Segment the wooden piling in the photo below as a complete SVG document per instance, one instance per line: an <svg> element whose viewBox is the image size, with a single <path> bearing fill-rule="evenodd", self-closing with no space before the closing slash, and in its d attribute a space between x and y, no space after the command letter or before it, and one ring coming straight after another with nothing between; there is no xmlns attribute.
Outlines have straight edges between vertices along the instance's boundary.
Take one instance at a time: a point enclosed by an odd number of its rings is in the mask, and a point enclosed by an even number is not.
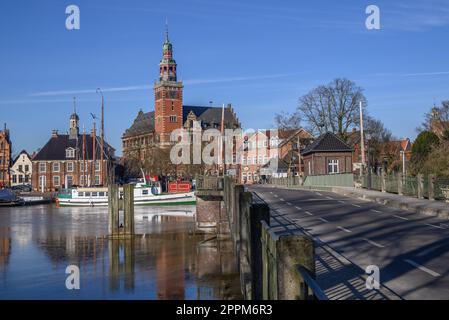
<svg viewBox="0 0 449 320"><path fill-rule="evenodd" d="M109 214L108 229L109 235L114 235L118 234L119 220L119 190L118 185L114 184L110 184L108 188L108 210Z"/></svg>
<svg viewBox="0 0 449 320"><path fill-rule="evenodd" d="M130 184L128 184L123 186L124 192L124 231L125 235L133 235L134 233L134 186Z"/></svg>

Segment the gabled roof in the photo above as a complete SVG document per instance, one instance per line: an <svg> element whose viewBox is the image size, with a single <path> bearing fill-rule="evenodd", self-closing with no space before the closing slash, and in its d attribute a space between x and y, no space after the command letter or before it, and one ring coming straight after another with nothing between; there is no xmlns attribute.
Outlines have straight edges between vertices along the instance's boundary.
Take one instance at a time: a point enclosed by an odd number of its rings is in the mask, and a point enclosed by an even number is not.
<svg viewBox="0 0 449 320"><path fill-rule="evenodd" d="M78 139L69 139L69 135L65 134L64 135L58 134L59 135L52 136L42 149L34 156L33 161L63 160L73 160L82 159L83 155L82 154L83 136L82 134L78 136ZM85 136L85 160L93 160L93 140L91 135L87 134ZM73 148L78 151L78 155L75 155L75 158L66 158L66 149ZM112 157L114 150L105 140L105 153L111 157ZM96 159L100 159L101 156L99 148L96 148ZM100 147L99 142L97 142L97 147Z"/></svg>
<svg viewBox="0 0 449 320"><path fill-rule="evenodd" d="M26 150L23 150L14 158L13 163L15 163L17 161L20 156L20 155L25 154L26 154L29 159L31 159L31 157Z"/></svg>
<svg viewBox="0 0 449 320"><path fill-rule="evenodd" d="M144 113L141 109L138 114L131 127L125 131L125 132L123 136L125 137L151 133L154 131L154 111L146 113Z"/></svg>
<svg viewBox="0 0 449 320"><path fill-rule="evenodd" d="M287 172L289 168L289 166L287 162L285 160L276 158L278 159L271 158L266 164L261 167L266 170L276 168L276 172L278 173L283 172ZM276 167L274 161L277 161L277 165Z"/></svg>
<svg viewBox="0 0 449 320"><path fill-rule="evenodd" d="M190 112L193 112L199 121L201 121L204 127L208 128L216 126L218 129L221 125L222 107L189 106L183 106L183 125L185 122ZM155 128L155 116L153 111L145 113L141 110L140 110L131 127L124 132L123 138L152 133L153 133ZM241 125L231 107L225 107L224 116L225 128L231 128L238 127Z"/></svg>
<svg viewBox="0 0 449 320"><path fill-rule="evenodd" d="M349 145L335 135L334 133L328 132L318 137L314 142L304 149L301 155L307 155L312 153L321 152L352 152L353 150Z"/></svg>
<svg viewBox="0 0 449 320"><path fill-rule="evenodd" d="M183 106L183 124L187 119L187 115L192 111L196 115L197 119L202 122L203 126L208 127L220 126L222 118L222 107L213 107L191 106ZM225 128L230 128L239 127L240 125L237 118L233 111L230 107L224 107L224 120Z"/></svg>
<svg viewBox="0 0 449 320"><path fill-rule="evenodd" d="M313 139L313 137L309 132L302 128L298 128L300 129L278 130L278 135L280 139L284 139L280 142L279 147L280 147L284 145L290 141L296 136L302 134L301 138L306 139Z"/></svg>

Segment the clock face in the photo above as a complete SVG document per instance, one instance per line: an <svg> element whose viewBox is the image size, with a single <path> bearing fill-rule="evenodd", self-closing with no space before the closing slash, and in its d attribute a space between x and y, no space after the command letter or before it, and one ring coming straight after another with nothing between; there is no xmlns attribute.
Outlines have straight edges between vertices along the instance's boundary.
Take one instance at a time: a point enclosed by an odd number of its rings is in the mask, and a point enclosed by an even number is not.
<svg viewBox="0 0 449 320"><path fill-rule="evenodd" d="M177 92L175 91L168 91L168 97L171 99L176 99L177 95Z"/></svg>

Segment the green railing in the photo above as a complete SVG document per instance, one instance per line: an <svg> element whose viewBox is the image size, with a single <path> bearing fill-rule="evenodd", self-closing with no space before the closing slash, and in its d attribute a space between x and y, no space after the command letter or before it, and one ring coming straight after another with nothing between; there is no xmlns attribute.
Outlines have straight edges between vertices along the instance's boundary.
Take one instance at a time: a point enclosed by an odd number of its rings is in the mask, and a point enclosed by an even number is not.
<svg viewBox="0 0 449 320"><path fill-rule="evenodd" d="M310 175L306 176L304 182L304 186L331 186L350 187L354 187L354 177L353 173L341 173L339 174L315 175Z"/></svg>
<svg viewBox="0 0 449 320"><path fill-rule="evenodd" d="M431 198L437 200L449 200L449 192L445 192L445 190L449 189L449 178L441 177L431 178L431 176L412 176L390 175L385 175L384 179L381 175L371 174L371 190L383 191L396 194L400 193L405 196L416 197L420 196L427 199ZM369 177L366 175L357 178L363 188L368 188L369 184L368 181ZM381 182L385 179L384 183Z"/></svg>

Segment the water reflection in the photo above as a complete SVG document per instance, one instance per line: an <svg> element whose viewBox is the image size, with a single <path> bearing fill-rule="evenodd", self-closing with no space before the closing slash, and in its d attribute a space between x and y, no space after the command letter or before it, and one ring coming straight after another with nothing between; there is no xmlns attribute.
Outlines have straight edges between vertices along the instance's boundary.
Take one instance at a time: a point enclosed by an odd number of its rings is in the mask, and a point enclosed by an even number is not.
<svg viewBox="0 0 449 320"><path fill-rule="evenodd" d="M123 240L111 240L104 237L107 233L107 208L55 208L51 206L17 208L0 208L0 298L5 299L203 299L230 299L241 298L235 260L230 243L206 239L194 232L194 207L164 208L136 208L135 229L138 236L133 239ZM81 277L80 290L66 290L65 285L65 268L71 264L79 265ZM174 216L164 216L168 209Z"/></svg>

